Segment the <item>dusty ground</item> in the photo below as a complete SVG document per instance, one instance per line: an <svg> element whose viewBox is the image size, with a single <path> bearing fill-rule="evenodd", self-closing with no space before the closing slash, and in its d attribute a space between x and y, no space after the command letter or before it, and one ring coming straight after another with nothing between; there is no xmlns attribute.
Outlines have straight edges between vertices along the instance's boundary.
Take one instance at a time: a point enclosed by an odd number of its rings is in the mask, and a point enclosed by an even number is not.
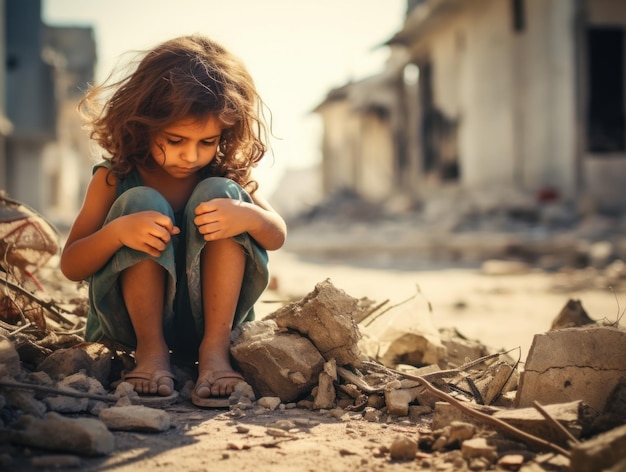
<svg viewBox="0 0 626 472"><path fill-rule="evenodd" d="M200 471L216 469L223 471L335 471L414 470L434 460L399 462L391 461L388 454L379 454L400 434L417 439L420 428L428 428L428 417L419 425L407 420L387 419L381 423L366 422L357 414L347 414L339 419L327 413L294 408L270 412L262 409L246 411L243 417L233 417L230 412L221 410L201 410L182 400L167 409L172 418L172 429L162 434L116 433L117 451L108 457L81 458L78 466L58 467L54 470L109 471ZM605 290L553 291L559 276L535 271L526 274L495 277L482 275L476 268L441 268L434 270L412 270L406 262L394 264L393 260L352 259L348 262L335 258L309 259L284 251L271 254L271 270L279 289L267 292L258 307L260 317L272 311L289 299L299 298L311 291L316 283L329 277L335 286L358 298L366 296L377 301L389 300L393 305L413 296L419 288L425 311L431 306L433 321L437 327L455 326L463 334L494 347L509 349L520 346L524 359L534 334L545 331L569 298L579 298L591 317L615 319L621 307L626 306L626 295ZM31 456L40 457L42 452L16 448L10 453L15 459L5 462L8 470L45 470L42 466L32 467ZM292 420L293 428L287 430L276 428L278 420ZM446 467L433 470L457 470L451 461ZM55 456L54 463L58 466L61 459Z"/></svg>

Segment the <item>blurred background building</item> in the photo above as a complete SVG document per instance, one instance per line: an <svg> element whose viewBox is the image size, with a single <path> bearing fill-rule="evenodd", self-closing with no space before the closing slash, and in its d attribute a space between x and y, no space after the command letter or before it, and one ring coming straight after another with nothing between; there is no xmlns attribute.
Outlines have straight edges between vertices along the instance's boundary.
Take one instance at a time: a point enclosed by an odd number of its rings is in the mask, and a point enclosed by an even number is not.
<svg viewBox="0 0 626 472"><path fill-rule="evenodd" d="M334 88L316 110L323 118L323 186L325 195L347 187L372 200L383 202L403 197L411 206L439 192L458 190L497 195L503 205L523 192L542 200L568 202L591 211L621 212L626 205L626 113L624 64L625 54L626 2L617 0L408 0L404 26L384 44L392 49L386 69L376 76Z"/></svg>
<svg viewBox="0 0 626 472"><path fill-rule="evenodd" d="M76 107L88 83L93 81L96 58L93 31L88 27L50 27L41 22L41 0L1 0L0 7L2 14L0 48L3 54L5 66L0 73L0 83L4 92L0 104L0 131L3 141L0 151L0 189L5 191L9 197L25 203L61 223L70 222L77 212L90 174L89 141L87 134L82 130Z"/></svg>

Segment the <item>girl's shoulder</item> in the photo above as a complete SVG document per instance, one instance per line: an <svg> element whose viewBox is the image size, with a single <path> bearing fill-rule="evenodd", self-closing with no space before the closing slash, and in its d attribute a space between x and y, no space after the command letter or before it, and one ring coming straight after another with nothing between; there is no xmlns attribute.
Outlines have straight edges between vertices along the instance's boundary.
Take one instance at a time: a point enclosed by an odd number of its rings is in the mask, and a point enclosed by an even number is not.
<svg viewBox="0 0 626 472"><path fill-rule="evenodd" d="M108 160L102 160L94 165L92 168L92 175L95 174L98 169L103 168L107 170L108 171L110 171L112 167L112 163Z"/></svg>

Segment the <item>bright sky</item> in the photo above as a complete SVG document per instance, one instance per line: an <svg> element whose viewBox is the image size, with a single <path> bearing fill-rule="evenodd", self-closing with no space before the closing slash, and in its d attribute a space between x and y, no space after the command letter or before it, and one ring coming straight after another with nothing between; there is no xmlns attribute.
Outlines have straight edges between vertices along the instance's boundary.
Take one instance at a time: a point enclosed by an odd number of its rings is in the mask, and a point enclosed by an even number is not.
<svg viewBox="0 0 626 472"><path fill-rule="evenodd" d="M387 47L377 47L400 29L403 24L406 0L174 0L43 0L43 20L47 25L60 26L89 25L94 28L98 58L97 80L102 80L120 60L129 59L124 53L150 48L163 41L179 35L202 33L220 42L243 60L254 78L260 94L273 113L273 132L279 139L273 139L274 159L269 155L258 174L262 184L271 190L284 168L310 166L320 160L320 118L310 111L323 101L328 91L353 79L358 79L381 72L388 55Z"/></svg>

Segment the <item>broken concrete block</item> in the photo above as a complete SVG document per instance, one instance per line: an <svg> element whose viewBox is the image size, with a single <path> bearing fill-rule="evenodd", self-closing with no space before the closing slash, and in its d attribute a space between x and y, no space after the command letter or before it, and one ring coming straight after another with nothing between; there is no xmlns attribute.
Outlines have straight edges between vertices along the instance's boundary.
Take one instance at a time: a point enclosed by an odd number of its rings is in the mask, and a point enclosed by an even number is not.
<svg viewBox="0 0 626 472"><path fill-rule="evenodd" d="M361 310L358 305L359 301L334 286L328 278L316 285L314 290L298 302L290 303L264 318L275 321L279 327L294 330L308 337L326 360L335 359L338 365L342 366L346 365L357 366L361 364L361 356L358 346L360 335L359 329L355 321L355 315Z"/></svg>
<svg viewBox="0 0 626 472"><path fill-rule="evenodd" d="M324 369L319 375L319 380L314 399L313 408L316 409L329 409L333 407L336 399L336 392L333 383L337 381L337 373L335 360L333 359L324 364Z"/></svg>
<svg viewBox="0 0 626 472"><path fill-rule="evenodd" d="M617 464L624 465L624 458L626 458L626 424L619 427L599 435L582 443L574 445L571 450L571 461L570 472L585 472L593 470L626 470L622 467L613 469L611 467Z"/></svg>
<svg viewBox="0 0 626 472"><path fill-rule="evenodd" d="M477 437L475 438L469 439L463 442L461 446L461 451L464 457L469 459L474 458L485 458L490 464L496 461L498 456L495 447L489 445L486 439L481 437Z"/></svg>
<svg viewBox="0 0 626 472"><path fill-rule="evenodd" d="M377 318L370 324L361 328L365 336L372 340L377 341L377 351L373 357L371 352L366 353L387 366L394 367L399 364L407 364L419 367L434 364L441 366L447 363L447 351L441 342L438 330L434 326L429 312L414 298L400 305L396 305Z"/></svg>
<svg viewBox="0 0 626 472"><path fill-rule="evenodd" d="M170 428L171 422L170 416L166 411L159 409L146 407L141 405L130 405L132 406L113 407L102 410L99 415L99 419L111 430L153 432L161 432L166 431Z"/></svg>
<svg viewBox="0 0 626 472"><path fill-rule="evenodd" d="M467 413L455 406L447 402L439 401L434 404L434 411L432 425L432 429L435 430L441 429L450 424L456 421L466 423L473 424L481 428L485 424L479 419ZM489 414L493 413L494 409L489 407L482 407L468 403L467 406L472 407Z"/></svg>
<svg viewBox="0 0 626 472"><path fill-rule="evenodd" d="M310 340L296 333L278 332L278 328L275 322L270 320L248 322L234 330L232 337L233 343L231 349L231 353L246 379L261 396L272 396L279 397L282 402L290 402L305 394L309 393L318 382L319 373L324 369L324 358Z"/></svg>
<svg viewBox="0 0 626 472"><path fill-rule="evenodd" d="M21 416L14 428L9 431L8 436L9 441L26 446L90 456L110 454L114 448L114 436L101 421L91 418L66 418L54 412L49 412L41 419L26 415Z"/></svg>
<svg viewBox="0 0 626 472"><path fill-rule="evenodd" d="M578 400L582 400L598 412L603 411L609 394L617 384L620 378L626 375L626 331L611 327L594 327L585 328L571 328L535 335L527 359L524 370L521 375L516 400L518 407L529 407L536 401L542 404L563 403Z"/></svg>
<svg viewBox="0 0 626 472"><path fill-rule="evenodd" d="M385 389L385 403L387 407L388 414L395 416L407 416L409 413L409 405L415 396L413 391L410 389Z"/></svg>
<svg viewBox="0 0 626 472"><path fill-rule="evenodd" d="M521 430L533 435L563 446L567 447L567 441L559 431L555 431L554 427L546 421L539 411L534 408L520 408L509 410L501 410L494 413L493 417L497 418ZM567 403L546 405L542 408L547 411L553 419L557 421L576 438L580 437L583 426L581 416L581 401L575 401Z"/></svg>

